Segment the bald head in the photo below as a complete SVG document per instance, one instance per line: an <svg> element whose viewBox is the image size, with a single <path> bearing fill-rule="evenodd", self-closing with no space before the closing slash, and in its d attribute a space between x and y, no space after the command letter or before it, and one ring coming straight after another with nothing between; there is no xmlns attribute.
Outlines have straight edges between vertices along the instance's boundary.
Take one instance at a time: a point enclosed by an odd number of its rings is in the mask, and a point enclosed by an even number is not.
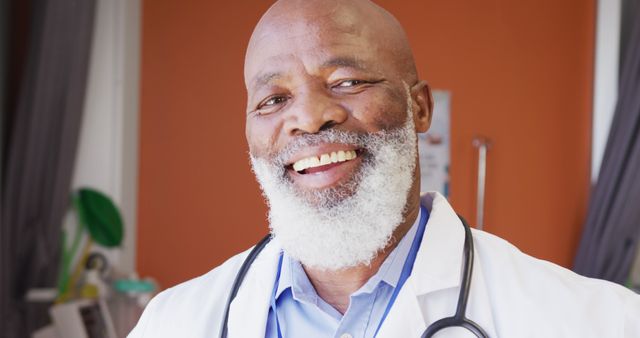
<svg viewBox="0 0 640 338"><path fill-rule="evenodd" d="M264 67L265 58L277 53L293 54L306 48L331 54L333 48L354 47L355 58L363 58L365 50L388 68L406 83L413 84L418 78L412 52L405 33L398 21L387 11L368 0L279 0L262 16L251 37L245 59L245 81L248 87L256 74Z"/></svg>
<svg viewBox="0 0 640 338"><path fill-rule="evenodd" d="M368 0L282 0L275 3L263 16L254 30L246 53L244 74L247 91L247 110L246 133L251 153L274 151L289 142L291 138L304 133L316 133L330 126L360 132L395 129L405 123L408 109L414 112L416 131L426 131L430 122L432 102L427 82L418 80L413 56L404 30L391 14Z"/></svg>

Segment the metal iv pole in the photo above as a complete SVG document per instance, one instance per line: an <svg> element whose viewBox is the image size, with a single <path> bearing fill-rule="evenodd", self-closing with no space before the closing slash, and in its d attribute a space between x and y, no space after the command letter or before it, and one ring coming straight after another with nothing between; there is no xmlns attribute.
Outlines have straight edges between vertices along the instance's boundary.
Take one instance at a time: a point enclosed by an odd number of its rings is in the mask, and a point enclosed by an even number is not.
<svg viewBox="0 0 640 338"><path fill-rule="evenodd" d="M478 136L474 138L472 143L474 147L478 148L478 163L477 186L476 213L476 229L483 230L485 195L486 173L486 160L488 148L491 146L491 142L487 137Z"/></svg>

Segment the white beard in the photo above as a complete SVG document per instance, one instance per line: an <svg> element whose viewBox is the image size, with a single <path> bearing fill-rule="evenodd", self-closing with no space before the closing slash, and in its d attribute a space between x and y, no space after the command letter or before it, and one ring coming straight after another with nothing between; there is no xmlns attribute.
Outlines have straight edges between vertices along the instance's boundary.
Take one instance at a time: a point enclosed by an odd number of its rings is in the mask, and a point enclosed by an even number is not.
<svg viewBox="0 0 640 338"><path fill-rule="evenodd" d="M269 205L269 218L271 233L290 257L298 260L305 266L328 270L339 270L360 265L368 265L389 242L394 231L404 220L404 213L416 163L416 137L410 100L407 121L398 129L367 134L359 134L330 129L316 134L308 134L298 137L271 161L250 156L252 167ZM310 145L327 142L349 144L365 150L366 155L362 160L361 168L349 181L337 187L309 192L300 192L285 173L283 159L297 150Z"/></svg>

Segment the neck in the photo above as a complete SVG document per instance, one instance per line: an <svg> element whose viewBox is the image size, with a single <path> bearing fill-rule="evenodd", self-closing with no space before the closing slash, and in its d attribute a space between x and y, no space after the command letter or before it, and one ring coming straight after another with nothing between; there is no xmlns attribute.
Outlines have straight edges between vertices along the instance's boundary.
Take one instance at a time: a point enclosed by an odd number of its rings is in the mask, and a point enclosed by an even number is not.
<svg viewBox="0 0 640 338"><path fill-rule="evenodd" d="M359 289L377 272L384 261L393 250L415 222L420 210L418 193L417 198L411 199L415 202L407 204L407 212L404 217L405 221L398 226L394 231L390 241L386 247L380 251L372 261L367 265L363 264L348 268L339 270L328 270L316 269L304 266L304 269L316 292L324 301L331 305L343 315L347 310L350 302L350 295Z"/></svg>

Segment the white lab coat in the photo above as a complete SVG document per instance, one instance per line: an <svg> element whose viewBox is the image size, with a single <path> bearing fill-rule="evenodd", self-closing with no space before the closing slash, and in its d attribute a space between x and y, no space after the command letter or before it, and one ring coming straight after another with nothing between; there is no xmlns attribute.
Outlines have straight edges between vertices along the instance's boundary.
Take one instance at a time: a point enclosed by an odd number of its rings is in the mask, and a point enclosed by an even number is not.
<svg viewBox="0 0 640 338"><path fill-rule="evenodd" d="M475 260L467 313L467 317L479 324L491 337L521 338L530 337L633 337L640 338L640 296L616 284L580 276L557 265L528 256L504 240L485 232L474 230ZM428 325L455 312L459 289L463 256L464 229L456 214L443 196L436 193L422 195L422 204L430 210L430 215L413 270L381 328L377 337L419 337ZM135 338L184 337L217 337L230 287L248 251L232 258L207 274L164 291L152 300L129 337ZM272 290L274 284L280 247L273 240L256 259L231 307L228 325L229 338L264 337ZM472 337L465 329L453 329L439 335L443 337Z"/></svg>

